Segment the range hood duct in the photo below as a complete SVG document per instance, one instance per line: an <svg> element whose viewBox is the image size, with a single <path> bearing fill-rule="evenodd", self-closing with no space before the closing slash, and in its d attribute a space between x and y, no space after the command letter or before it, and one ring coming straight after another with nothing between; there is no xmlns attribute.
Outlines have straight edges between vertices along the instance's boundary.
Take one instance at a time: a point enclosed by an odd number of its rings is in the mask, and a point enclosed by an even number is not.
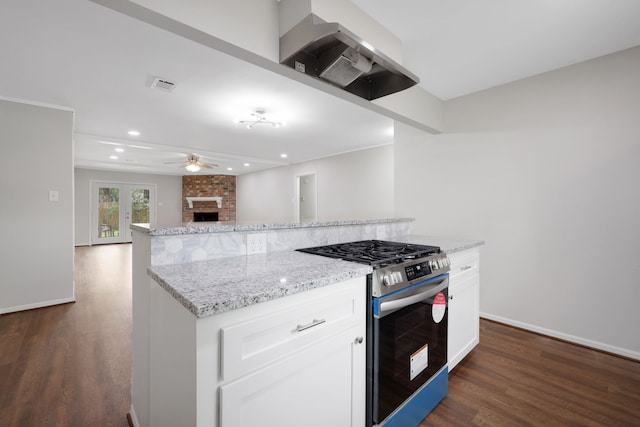
<svg viewBox="0 0 640 427"><path fill-rule="evenodd" d="M419 78L360 38L356 35L337 23L328 23L311 13L280 38L280 63L312 76L331 83L367 100L373 100L406 89L419 83Z"/></svg>

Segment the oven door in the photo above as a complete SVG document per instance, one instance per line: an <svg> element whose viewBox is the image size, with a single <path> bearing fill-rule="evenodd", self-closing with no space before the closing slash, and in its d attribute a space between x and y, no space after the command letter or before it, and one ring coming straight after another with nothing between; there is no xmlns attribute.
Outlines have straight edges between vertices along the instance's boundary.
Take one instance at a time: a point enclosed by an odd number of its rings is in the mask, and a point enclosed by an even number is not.
<svg viewBox="0 0 640 427"><path fill-rule="evenodd" d="M397 292L373 299L373 313L372 402L372 416L374 424L379 424L418 390L447 363L448 273L411 286Z"/></svg>

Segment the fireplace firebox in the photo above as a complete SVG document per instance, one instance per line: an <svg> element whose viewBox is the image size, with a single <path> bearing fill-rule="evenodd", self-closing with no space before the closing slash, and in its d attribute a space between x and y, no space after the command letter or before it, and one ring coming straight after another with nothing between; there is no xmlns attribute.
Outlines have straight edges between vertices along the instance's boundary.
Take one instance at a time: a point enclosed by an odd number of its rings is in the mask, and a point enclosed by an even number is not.
<svg viewBox="0 0 640 427"><path fill-rule="evenodd" d="M205 222L218 221L219 216L219 212L194 212L193 215L193 221L196 222Z"/></svg>

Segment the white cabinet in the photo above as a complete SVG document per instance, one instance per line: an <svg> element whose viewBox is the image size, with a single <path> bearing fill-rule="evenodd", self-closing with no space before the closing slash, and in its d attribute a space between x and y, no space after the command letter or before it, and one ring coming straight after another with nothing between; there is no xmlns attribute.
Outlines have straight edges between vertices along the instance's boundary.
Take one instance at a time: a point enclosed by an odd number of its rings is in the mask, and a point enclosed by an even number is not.
<svg viewBox="0 0 640 427"><path fill-rule="evenodd" d="M365 276L204 318L198 320L157 284L152 288L150 322L150 426L236 427L289 426L363 426L365 422L366 346L366 281Z"/></svg>
<svg viewBox="0 0 640 427"><path fill-rule="evenodd" d="M221 386L220 396L221 414L221 426L228 427L278 426L283 427L314 426L318 427L331 426L363 426L365 413L364 400L360 401L364 394L364 355L365 345L356 341L359 331L355 328L351 328L303 350L232 382Z"/></svg>
<svg viewBox="0 0 640 427"><path fill-rule="evenodd" d="M479 342L479 252L478 247L454 253L448 255L451 261L451 265L449 289L448 361L448 368L450 372Z"/></svg>
<svg viewBox="0 0 640 427"><path fill-rule="evenodd" d="M248 321L222 328L222 369L224 383L220 388L220 418L222 427L285 426L363 426L365 411L365 317L364 281L356 281L350 286L344 284L330 295L282 312L254 318Z"/></svg>

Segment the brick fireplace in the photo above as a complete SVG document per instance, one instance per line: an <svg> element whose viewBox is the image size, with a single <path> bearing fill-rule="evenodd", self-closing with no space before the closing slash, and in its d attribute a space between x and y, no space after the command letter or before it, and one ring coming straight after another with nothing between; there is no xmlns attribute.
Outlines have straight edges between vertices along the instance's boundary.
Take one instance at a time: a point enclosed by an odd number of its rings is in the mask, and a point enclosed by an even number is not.
<svg viewBox="0 0 640 427"><path fill-rule="evenodd" d="M236 177L229 175L190 175L182 177L182 222L194 222L194 212L207 213L217 213L219 221L236 221ZM189 203L186 197L221 197L222 199L219 208L217 201L192 201L192 208L189 207Z"/></svg>

